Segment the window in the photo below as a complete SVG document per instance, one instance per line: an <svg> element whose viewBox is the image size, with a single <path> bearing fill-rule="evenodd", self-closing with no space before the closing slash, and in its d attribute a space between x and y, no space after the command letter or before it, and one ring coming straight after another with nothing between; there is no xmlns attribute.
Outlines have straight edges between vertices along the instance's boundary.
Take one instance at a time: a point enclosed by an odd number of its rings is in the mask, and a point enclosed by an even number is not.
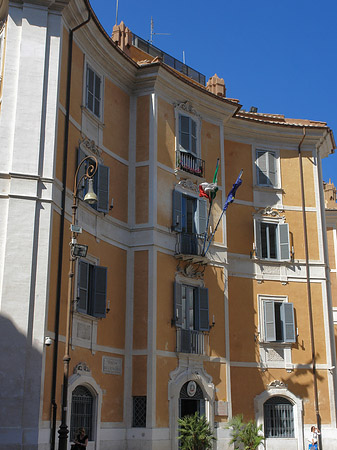
<svg viewBox="0 0 337 450"><path fill-rule="evenodd" d="M197 124L195 120L188 116L180 114L179 117L179 139L180 149L192 153L196 155L197 153Z"/></svg>
<svg viewBox="0 0 337 450"><path fill-rule="evenodd" d="M86 314L99 318L102 318L106 316L106 302L107 280L107 268L105 267L94 265L80 259L78 266L78 294L77 311Z"/></svg>
<svg viewBox="0 0 337 450"><path fill-rule="evenodd" d="M202 287L183 284L175 281L174 288L174 321L175 325L179 331L177 335L177 350L186 353L203 353L203 332L209 331L209 308L208 289Z"/></svg>
<svg viewBox="0 0 337 450"><path fill-rule="evenodd" d="M277 157L276 152L263 150L256 150L256 181L257 185L262 186L269 186L274 187L278 185L277 168Z"/></svg>
<svg viewBox="0 0 337 450"><path fill-rule="evenodd" d="M275 260L290 260L289 228L289 224L285 223L271 222L255 220L255 230L256 252L256 257L261 258Z"/></svg>
<svg viewBox="0 0 337 450"><path fill-rule="evenodd" d="M100 110L101 106L101 77L87 64L86 81L86 107L94 114L100 119L101 114Z"/></svg>
<svg viewBox="0 0 337 450"><path fill-rule="evenodd" d="M133 422L132 426L135 427L141 427L145 428L146 426L146 396L134 396L133 399Z"/></svg>
<svg viewBox="0 0 337 450"><path fill-rule="evenodd" d="M99 164L95 175L93 180L94 182L93 188L98 198L98 202L90 206L100 212L109 213L109 175L110 171L109 167ZM83 199L87 191L88 187L88 180L83 180L82 184L80 187L79 197ZM87 156L80 147L78 150L78 165ZM78 176L78 180L85 174L87 167L85 163L81 167Z"/></svg>
<svg viewBox="0 0 337 450"><path fill-rule="evenodd" d="M285 398L280 396L272 397L264 403L264 434L266 438L294 438L294 425L293 406L291 402Z"/></svg>
<svg viewBox="0 0 337 450"><path fill-rule="evenodd" d="M179 253L186 254L192 254L196 255L199 254L198 241L198 236L203 236L206 230L207 216L207 200L189 196L177 190L173 190L173 206L172 210L173 214L172 223L173 221L172 229L180 233L180 244Z"/></svg>
<svg viewBox="0 0 337 450"><path fill-rule="evenodd" d="M87 435L89 441L93 440L92 432L93 416L93 397L90 391L86 387L82 386L77 386L72 393L71 412L70 439L71 440L75 440L79 428L82 427L84 428Z"/></svg>
<svg viewBox="0 0 337 450"><path fill-rule="evenodd" d="M296 342L294 314L293 304L283 301L277 301L280 299L266 298L261 298L261 313L263 318L262 322L261 337L262 342L280 342L289 343Z"/></svg>

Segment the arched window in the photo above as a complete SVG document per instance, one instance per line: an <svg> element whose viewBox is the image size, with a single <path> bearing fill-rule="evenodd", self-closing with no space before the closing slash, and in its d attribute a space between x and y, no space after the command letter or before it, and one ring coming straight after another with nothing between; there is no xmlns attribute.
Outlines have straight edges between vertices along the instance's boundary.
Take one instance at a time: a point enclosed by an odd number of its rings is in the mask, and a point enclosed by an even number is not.
<svg viewBox="0 0 337 450"><path fill-rule="evenodd" d="M273 396L267 400L264 404L264 432L266 438L294 438L294 423L293 406L290 401L283 397L277 396Z"/></svg>
<svg viewBox="0 0 337 450"><path fill-rule="evenodd" d="M71 412L70 440L74 440L77 434L80 427L84 428L89 440L93 440L92 424L93 424L93 403L94 398L90 391L85 387L80 385L76 387L72 393Z"/></svg>

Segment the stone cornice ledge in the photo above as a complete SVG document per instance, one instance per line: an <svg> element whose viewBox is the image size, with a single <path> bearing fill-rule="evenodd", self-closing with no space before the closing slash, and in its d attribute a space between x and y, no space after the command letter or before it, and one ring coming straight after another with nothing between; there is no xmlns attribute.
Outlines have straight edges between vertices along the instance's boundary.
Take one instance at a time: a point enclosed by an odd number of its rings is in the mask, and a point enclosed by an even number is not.
<svg viewBox="0 0 337 450"><path fill-rule="evenodd" d="M23 5L24 4L28 4L44 8L51 10L62 12L64 8L68 6L70 0L11 0L10 3L14 5L15 4ZM8 0L0 0L0 13L4 7L3 8L2 4L8 4Z"/></svg>

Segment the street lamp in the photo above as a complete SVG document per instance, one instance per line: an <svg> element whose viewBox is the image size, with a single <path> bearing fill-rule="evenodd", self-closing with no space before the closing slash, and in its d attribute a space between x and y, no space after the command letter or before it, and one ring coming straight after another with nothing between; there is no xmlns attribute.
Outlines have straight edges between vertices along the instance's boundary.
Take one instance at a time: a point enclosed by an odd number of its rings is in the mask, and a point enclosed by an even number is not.
<svg viewBox="0 0 337 450"><path fill-rule="evenodd" d="M97 204L97 196L93 189L93 178L97 170L98 164L96 157L92 156L87 156L81 161L76 170L74 181L73 196L71 233L70 252L70 265L68 285L67 310L65 351L63 359L64 367L62 402L62 407L61 424L58 431L59 437L59 450L67 450L68 433L69 433L67 425L68 391L69 361L70 362L69 350L70 338L70 329L72 308L73 290L73 281L75 266L75 262L77 258L86 256L88 245L77 244L77 235L83 231L76 223L76 217L78 205L78 193L80 184L84 180L88 180L88 191L84 197L84 201L90 204ZM81 167L88 163L84 174L77 180L78 174Z"/></svg>

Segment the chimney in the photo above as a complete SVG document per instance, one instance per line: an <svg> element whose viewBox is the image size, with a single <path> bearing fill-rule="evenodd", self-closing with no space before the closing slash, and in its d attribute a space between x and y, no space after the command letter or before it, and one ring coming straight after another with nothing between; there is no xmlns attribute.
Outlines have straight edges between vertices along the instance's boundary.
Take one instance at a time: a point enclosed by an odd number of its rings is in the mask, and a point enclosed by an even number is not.
<svg viewBox="0 0 337 450"><path fill-rule="evenodd" d="M220 78L216 74L208 80L206 87L207 90L221 97L225 97L226 95L226 89L224 81L224 79Z"/></svg>
<svg viewBox="0 0 337 450"><path fill-rule="evenodd" d="M124 22L123 21L118 25L114 25L112 35L112 39L125 53L129 53L128 51L130 47L132 44L132 34L129 28L125 26Z"/></svg>

